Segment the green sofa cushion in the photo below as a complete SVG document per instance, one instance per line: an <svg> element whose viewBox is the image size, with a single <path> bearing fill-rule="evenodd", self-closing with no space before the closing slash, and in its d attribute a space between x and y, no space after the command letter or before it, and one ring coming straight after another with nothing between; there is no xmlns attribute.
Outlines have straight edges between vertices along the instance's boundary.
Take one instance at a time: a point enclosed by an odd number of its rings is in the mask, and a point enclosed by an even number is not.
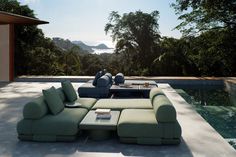
<svg viewBox="0 0 236 157"><path fill-rule="evenodd" d="M26 134L31 135L32 133L32 124L33 120L25 119L20 120L17 124L17 133L20 134Z"/></svg>
<svg viewBox="0 0 236 157"><path fill-rule="evenodd" d="M161 138L145 137L136 137L130 138L124 137L120 137L120 141L124 143L135 143L145 145L157 145L168 144L166 145L175 144L179 144L181 140L180 138L170 138L164 139L166 138Z"/></svg>
<svg viewBox="0 0 236 157"><path fill-rule="evenodd" d="M56 89L62 101L65 102L66 101L66 97L62 88L61 87L57 89Z"/></svg>
<svg viewBox="0 0 236 157"><path fill-rule="evenodd" d="M117 128L118 135L122 137L161 137L162 131L162 130L158 128L157 121L155 117L154 111L151 109L124 109L121 113Z"/></svg>
<svg viewBox="0 0 236 157"><path fill-rule="evenodd" d="M154 97L158 95L165 95L161 89L159 88L153 88L150 90L149 97L150 99L153 104Z"/></svg>
<svg viewBox="0 0 236 157"><path fill-rule="evenodd" d="M180 138L181 136L181 129L179 124L177 121L169 123L158 123L156 119L154 111L150 109L126 109L121 112L121 113L117 128L118 135L121 137L128 137L149 138Z"/></svg>
<svg viewBox="0 0 236 157"><path fill-rule="evenodd" d="M101 99L96 102L92 109L102 108L106 108L114 110L116 110L120 111L124 109L151 109L153 108L151 103L149 99Z"/></svg>
<svg viewBox="0 0 236 157"><path fill-rule="evenodd" d="M72 102L73 102L77 99L77 95L70 81L68 80L61 82L62 88L66 96L67 100L67 101Z"/></svg>
<svg viewBox="0 0 236 157"><path fill-rule="evenodd" d="M92 108L97 101L97 99L93 98L79 98L74 102L76 102L80 103L82 108L85 108L89 110Z"/></svg>
<svg viewBox="0 0 236 157"><path fill-rule="evenodd" d="M84 117L88 111L87 109L83 108L65 108L63 111L56 115L47 115L41 119L37 120L36 119L32 125L32 130L33 134L44 135L73 135L77 134L78 130L78 126L81 121Z"/></svg>
<svg viewBox="0 0 236 157"><path fill-rule="evenodd" d="M40 97L39 97L30 102L29 102L24 106L23 113L23 117L26 119L39 119L48 113L48 107L44 100L44 97L42 96Z"/></svg>
<svg viewBox="0 0 236 157"><path fill-rule="evenodd" d="M97 101L97 99L93 98L79 98L74 102L72 104L76 103L74 104L78 103L81 105L79 106L77 107L79 108L84 108L88 110L90 110L94 105ZM71 104L71 102L65 102L65 104Z"/></svg>
<svg viewBox="0 0 236 157"><path fill-rule="evenodd" d="M51 87L51 88L46 90L42 90L44 97L45 101L46 101L51 112L51 113L55 115L62 111L64 109L64 105L61 98L60 97L58 93L55 88L56 87Z"/></svg>
<svg viewBox="0 0 236 157"><path fill-rule="evenodd" d="M176 111L174 107L167 97L163 95L159 95L155 97L153 101L153 107L156 117L157 121L160 122L175 122L176 120Z"/></svg>

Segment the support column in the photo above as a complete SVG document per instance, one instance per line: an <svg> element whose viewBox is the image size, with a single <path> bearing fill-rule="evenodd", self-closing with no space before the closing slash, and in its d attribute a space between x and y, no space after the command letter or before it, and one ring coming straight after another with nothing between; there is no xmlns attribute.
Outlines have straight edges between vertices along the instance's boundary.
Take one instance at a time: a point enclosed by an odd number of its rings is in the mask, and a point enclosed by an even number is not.
<svg viewBox="0 0 236 157"><path fill-rule="evenodd" d="M14 25L15 24L10 24L9 31L9 81L14 81L14 54L15 40Z"/></svg>
<svg viewBox="0 0 236 157"><path fill-rule="evenodd" d="M10 80L10 32L10 25L8 24L4 24L6 25L0 25L0 81L7 82L11 81Z"/></svg>

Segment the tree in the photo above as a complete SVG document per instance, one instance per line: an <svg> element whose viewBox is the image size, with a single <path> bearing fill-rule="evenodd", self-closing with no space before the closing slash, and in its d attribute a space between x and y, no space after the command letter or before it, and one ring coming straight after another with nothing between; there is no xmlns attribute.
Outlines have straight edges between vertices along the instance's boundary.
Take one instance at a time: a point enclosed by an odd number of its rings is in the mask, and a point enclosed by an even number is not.
<svg viewBox="0 0 236 157"><path fill-rule="evenodd" d="M180 76L193 75L198 76L199 74L199 70L198 72L197 67L193 61L189 56L190 44L189 40L185 40L184 38L180 39L169 38L167 37L163 37L160 45L162 54L155 59L153 64L153 68L151 68L156 70L152 72L154 75L175 76Z"/></svg>
<svg viewBox="0 0 236 157"><path fill-rule="evenodd" d="M179 19L184 21L183 22L179 24L176 28L181 30L184 34L184 35L193 34L200 32L202 32L213 29L224 29L224 28L236 30L236 5L235 0L177 0L175 1L177 2L172 4L172 5L179 16L180 14Z"/></svg>
<svg viewBox="0 0 236 157"><path fill-rule="evenodd" d="M101 60L100 59L97 55L91 54L86 54L82 56L81 57L81 74L84 75L90 75L94 76L99 70L106 68L107 67L103 67L102 64Z"/></svg>
<svg viewBox="0 0 236 157"><path fill-rule="evenodd" d="M212 30L201 34L201 35L197 37L192 40L190 49L188 51L189 55L198 68L198 69L203 76L235 76L236 74L236 55L235 51L236 45L236 37L231 31L227 30Z"/></svg>
<svg viewBox="0 0 236 157"><path fill-rule="evenodd" d="M138 75L144 73L144 75L149 73L148 70L153 60L154 56L156 56L157 51L156 50L156 45L160 42L160 37L158 29L159 27L157 20L158 20L159 13L158 11L154 11L150 14L139 11L127 13L123 14L122 16L118 14L119 13L114 11L110 13L109 21L104 28L106 33L110 32L113 40L117 42L115 52L119 54L123 54L124 63L127 68L136 71L140 73Z"/></svg>
<svg viewBox="0 0 236 157"><path fill-rule="evenodd" d="M66 75L79 75L80 71L80 61L79 56L77 52L79 48L79 47L76 46L72 48L71 49L69 52L66 52L63 60L65 61L64 67Z"/></svg>

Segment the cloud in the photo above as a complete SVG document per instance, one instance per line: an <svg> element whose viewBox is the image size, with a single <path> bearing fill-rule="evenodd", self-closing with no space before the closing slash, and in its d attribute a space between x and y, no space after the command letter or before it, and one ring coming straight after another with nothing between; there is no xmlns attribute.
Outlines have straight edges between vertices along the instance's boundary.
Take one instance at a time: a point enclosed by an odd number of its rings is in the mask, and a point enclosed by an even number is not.
<svg viewBox="0 0 236 157"><path fill-rule="evenodd" d="M23 4L32 4L37 3L41 0L21 0L19 1Z"/></svg>

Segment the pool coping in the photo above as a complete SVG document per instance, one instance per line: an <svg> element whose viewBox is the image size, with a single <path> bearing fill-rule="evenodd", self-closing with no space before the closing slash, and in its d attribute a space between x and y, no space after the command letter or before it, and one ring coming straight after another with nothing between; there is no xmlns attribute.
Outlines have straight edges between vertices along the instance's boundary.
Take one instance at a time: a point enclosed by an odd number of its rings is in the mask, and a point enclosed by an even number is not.
<svg viewBox="0 0 236 157"><path fill-rule="evenodd" d="M169 84L158 84L158 87L162 88L163 91L167 97L168 97L175 107L177 112L177 118L182 128L182 138L190 150L190 151L193 155L194 156L203 156L201 157L210 156L220 156L231 157L236 156L236 151L218 132L197 113L194 108L183 99Z"/></svg>

